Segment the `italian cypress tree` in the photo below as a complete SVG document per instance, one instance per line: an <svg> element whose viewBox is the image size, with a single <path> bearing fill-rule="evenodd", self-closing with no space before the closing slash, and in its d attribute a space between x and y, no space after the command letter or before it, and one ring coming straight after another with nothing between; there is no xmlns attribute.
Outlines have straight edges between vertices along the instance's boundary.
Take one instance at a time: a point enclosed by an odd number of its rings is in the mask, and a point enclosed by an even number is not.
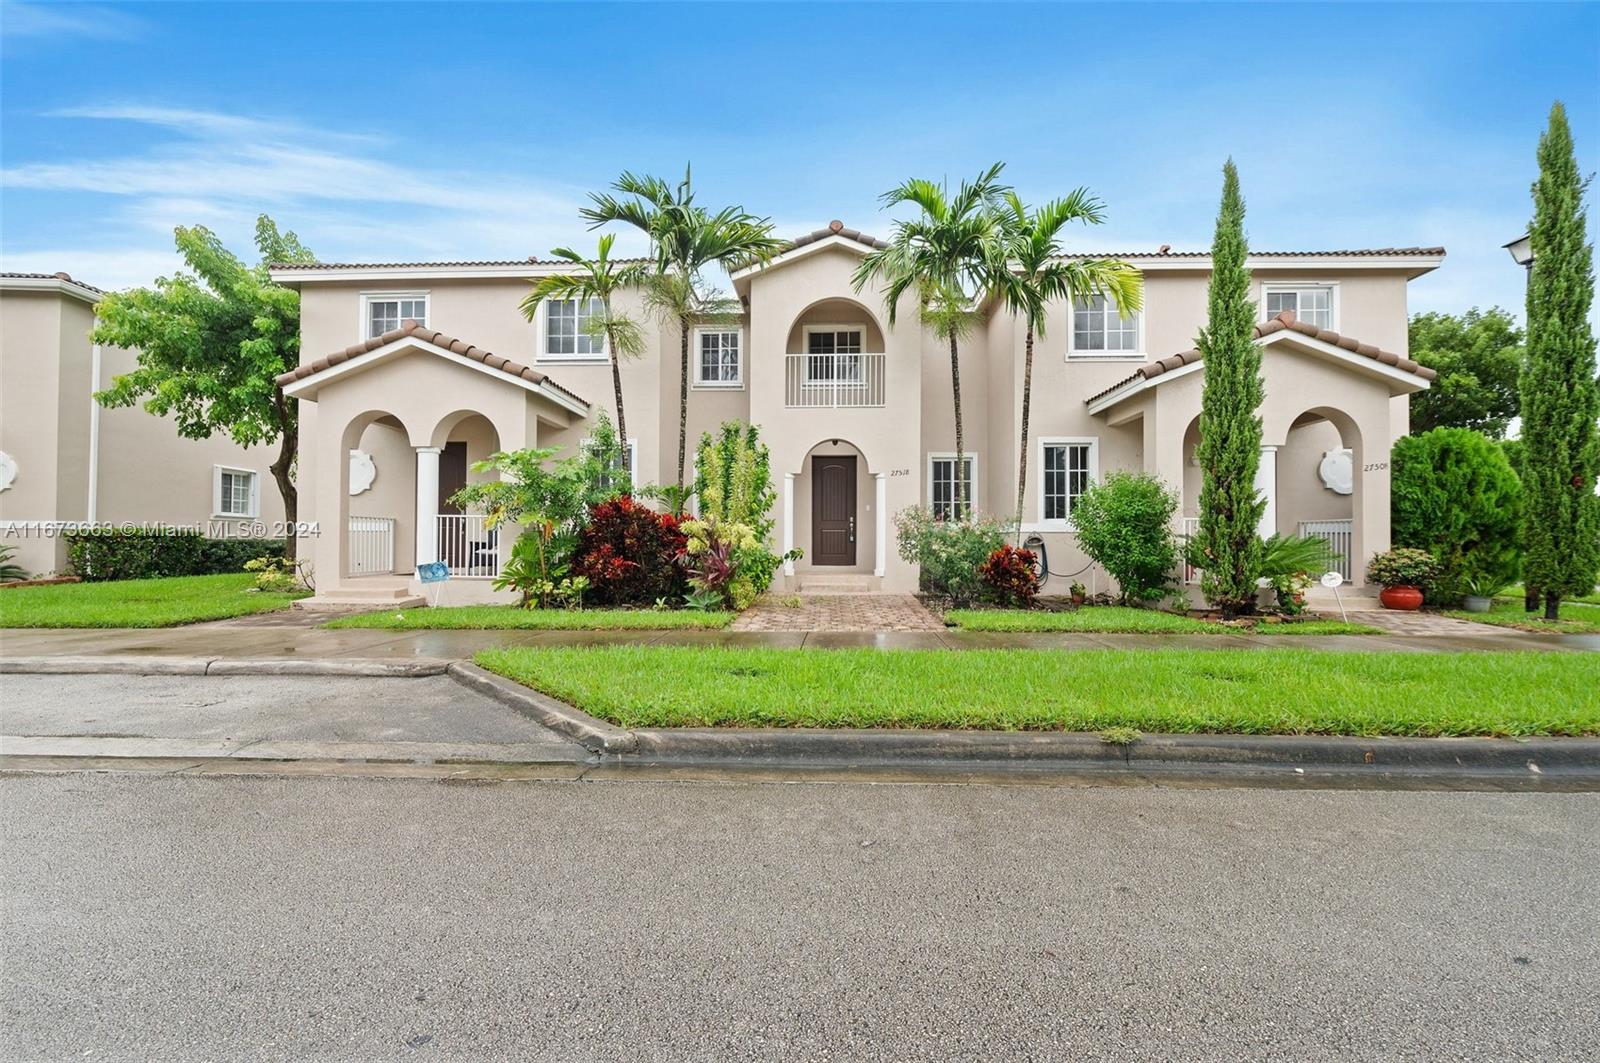
<svg viewBox="0 0 1600 1063"><path fill-rule="evenodd" d="M1203 476L1199 501L1200 521L1196 544L1202 569L1202 589L1205 597L1227 617L1253 610L1262 549L1257 527L1266 507L1255 486L1262 439L1260 349L1254 341L1254 308L1249 299L1250 275L1245 263L1248 250L1243 227L1245 208L1234 163L1229 159L1224 168L1224 187L1213 240L1207 324L1196 341L1203 360L1204 383L1197 455Z"/></svg>
<svg viewBox="0 0 1600 1063"><path fill-rule="evenodd" d="M1580 174L1564 109L1559 101L1552 106L1549 125L1538 146L1539 177L1533 186L1534 216L1530 231L1534 258L1527 289L1527 357L1520 376L1525 504L1525 580L1545 593L1545 619L1558 620L1561 597L1591 592L1600 571L1600 502L1595 493L1596 476L1600 473L1600 387L1596 380L1596 341L1588 321L1594 290L1592 247L1586 241L1586 222L1582 199L1587 182Z"/></svg>

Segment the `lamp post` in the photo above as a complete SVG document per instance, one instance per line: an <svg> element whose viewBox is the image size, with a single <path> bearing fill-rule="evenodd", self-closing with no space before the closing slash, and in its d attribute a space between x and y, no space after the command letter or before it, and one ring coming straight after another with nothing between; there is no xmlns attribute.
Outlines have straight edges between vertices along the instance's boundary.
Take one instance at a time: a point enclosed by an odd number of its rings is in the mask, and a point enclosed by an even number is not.
<svg viewBox="0 0 1600 1063"><path fill-rule="evenodd" d="M1532 248L1531 233L1526 233L1503 245L1516 263L1523 267L1530 276L1535 256ZM1537 611L1542 592L1537 588L1525 584L1525 611L1531 614Z"/></svg>

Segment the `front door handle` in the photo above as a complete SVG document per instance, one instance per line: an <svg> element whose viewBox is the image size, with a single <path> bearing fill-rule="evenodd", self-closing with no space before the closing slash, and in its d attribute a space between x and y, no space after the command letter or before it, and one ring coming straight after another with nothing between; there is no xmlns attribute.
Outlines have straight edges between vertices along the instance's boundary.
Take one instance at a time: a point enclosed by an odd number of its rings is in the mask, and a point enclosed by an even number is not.
<svg viewBox="0 0 1600 1063"><path fill-rule="evenodd" d="M849 543L855 543L855 519L853 515L849 520Z"/></svg>

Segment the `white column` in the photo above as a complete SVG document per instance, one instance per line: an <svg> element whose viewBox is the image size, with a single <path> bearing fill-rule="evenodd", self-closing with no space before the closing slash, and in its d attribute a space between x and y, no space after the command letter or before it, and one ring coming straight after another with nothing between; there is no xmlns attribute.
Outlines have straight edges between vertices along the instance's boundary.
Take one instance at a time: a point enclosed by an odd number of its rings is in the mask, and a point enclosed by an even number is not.
<svg viewBox="0 0 1600 1063"><path fill-rule="evenodd" d="M885 576L887 552L887 473L880 472L875 474L875 543L876 549L875 576L881 578Z"/></svg>
<svg viewBox="0 0 1600 1063"><path fill-rule="evenodd" d="M416 518L415 537L417 566L438 561L438 541L437 518L441 447L416 447Z"/></svg>
<svg viewBox="0 0 1600 1063"><path fill-rule="evenodd" d="M1264 496L1266 503L1258 528L1258 534L1263 538L1269 537L1277 532L1276 481L1277 477L1276 456L1279 448L1275 445L1262 445L1260 452L1260 457L1254 488Z"/></svg>
<svg viewBox="0 0 1600 1063"><path fill-rule="evenodd" d="M794 547L794 515L795 509L794 488L795 474L785 472L783 490L783 531L782 540L783 552L786 556L791 553ZM793 559L786 558L783 565L783 571L786 576L793 576L795 571Z"/></svg>

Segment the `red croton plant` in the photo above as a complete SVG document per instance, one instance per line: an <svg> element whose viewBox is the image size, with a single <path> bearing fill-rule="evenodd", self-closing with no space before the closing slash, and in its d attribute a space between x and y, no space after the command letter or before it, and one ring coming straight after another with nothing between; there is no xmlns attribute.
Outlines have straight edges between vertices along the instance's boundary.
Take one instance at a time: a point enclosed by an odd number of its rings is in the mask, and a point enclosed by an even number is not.
<svg viewBox="0 0 1600 1063"><path fill-rule="evenodd" d="M1031 551L1004 544L992 553L979 569L980 575L1003 604L1012 605L1031 606L1038 591L1038 579L1035 573L1036 555Z"/></svg>
<svg viewBox="0 0 1600 1063"><path fill-rule="evenodd" d="M588 524L581 533L573 567L575 573L589 578L593 600L606 605L650 604L661 598L677 599L684 592L685 576L677 561L687 540L673 515L659 513L625 495L590 507Z"/></svg>

